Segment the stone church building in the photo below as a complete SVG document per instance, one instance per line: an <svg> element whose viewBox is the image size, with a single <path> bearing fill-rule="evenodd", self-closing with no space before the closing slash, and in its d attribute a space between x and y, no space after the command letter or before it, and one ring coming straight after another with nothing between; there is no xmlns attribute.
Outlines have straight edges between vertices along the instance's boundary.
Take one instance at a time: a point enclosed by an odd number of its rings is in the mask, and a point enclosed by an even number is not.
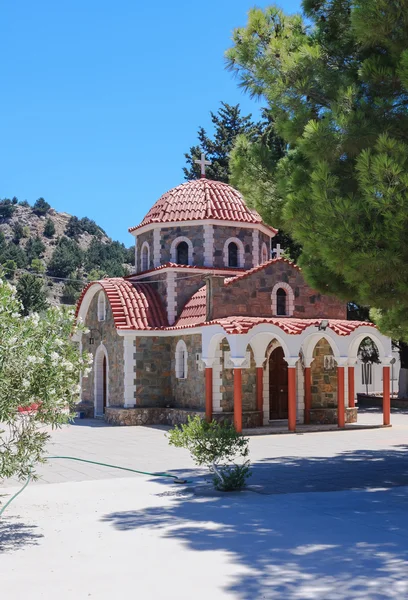
<svg viewBox="0 0 408 600"><path fill-rule="evenodd" d="M295 431L298 423L337 423L340 428L357 420L354 386L354 371L360 342L368 336L377 344L383 369L384 401L384 424L390 423L389 389L391 341L379 333L372 324L347 320L346 305L335 298L317 293L306 284L300 268L274 251L274 240L277 230L263 223L259 213L247 207L241 194L229 185L203 178L186 182L167 192L154 205L140 224L130 229L135 239L135 273L123 278L108 278L90 283L83 291L77 306L77 313L90 331L77 341L94 356L92 372L81 380L82 394L81 407L88 415L105 418L109 423L125 425L185 423L188 415L199 414L209 419L231 420L238 430L269 425L271 421L284 421L290 431Z"/></svg>

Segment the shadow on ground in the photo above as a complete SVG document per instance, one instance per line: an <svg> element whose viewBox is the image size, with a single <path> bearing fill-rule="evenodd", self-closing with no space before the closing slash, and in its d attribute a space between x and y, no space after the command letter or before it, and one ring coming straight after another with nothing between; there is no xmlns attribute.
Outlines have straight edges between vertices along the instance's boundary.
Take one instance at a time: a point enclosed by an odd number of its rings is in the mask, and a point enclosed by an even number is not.
<svg viewBox="0 0 408 600"><path fill-rule="evenodd" d="M43 536L42 534L36 533L37 526L23 524L14 518L11 520L7 520L4 516L0 521L0 553L3 553L12 551L32 545L37 545L39 541Z"/></svg>
<svg viewBox="0 0 408 600"><path fill-rule="evenodd" d="M408 597L407 571L408 567L408 500L405 488L397 487L407 483L407 446L391 451L344 453L331 459L323 458L296 459L292 458L270 459L254 465L254 480L265 479L270 487L280 486L270 496L250 492L201 495L175 489L165 506L147 508L143 510L107 514L103 520L122 532L134 529L157 530L162 538L176 538L193 551L226 553L235 568L233 577L226 579L224 587L235 598L249 600L265 598L292 600L351 600ZM322 493L339 489L336 494Z"/></svg>

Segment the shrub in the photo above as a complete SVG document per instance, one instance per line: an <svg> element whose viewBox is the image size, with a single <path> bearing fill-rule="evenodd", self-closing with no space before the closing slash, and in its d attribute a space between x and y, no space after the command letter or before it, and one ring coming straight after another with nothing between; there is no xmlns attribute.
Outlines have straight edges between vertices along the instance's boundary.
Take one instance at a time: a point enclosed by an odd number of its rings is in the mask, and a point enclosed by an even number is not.
<svg viewBox="0 0 408 600"><path fill-rule="evenodd" d="M15 205L14 205L10 199L5 199L0 201L0 218L9 218L12 216L16 209Z"/></svg>
<svg viewBox="0 0 408 600"><path fill-rule="evenodd" d="M11 281L14 277L17 266L16 262L13 260L6 260L3 265L5 273L5 277Z"/></svg>
<svg viewBox="0 0 408 600"><path fill-rule="evenodd" d="M51 238L54 236L55 232L55 226L53 222L50 218L47 218L46 222L45 223L44 230L43 232L45 237Z"/></svg>
<svg viewBox="0 0 408 600"><path fill-rule="evenodd" d="M30 207L30 205L27 200L22 200L24 201L19 201L19 205L23 207Z"/></svg>
<svg viewBox="0 0 408 600"><path fill-rule="evenodd" d="M34 258L31 263L31 269L36 273L40 273L38 274L45 273L45 267L43 263L40 259L36 258Z"/></svg>
<svg viewBox="0 0 408 600"><path fill-rule="evenodd" d="M43 282L41 278L33 274L25 273L19 278L16 289L17 289L17 296L22 305L21 313L25 316L33 312L41 312L47 309L48 305L47 298L43 285Z"/></svg>
<svg viewBox="0 0 408 600"><path fill-rule="evenodd" d="M36 236L35 238L30 238L26 245L26 254L29 262L36 258L40 258L45 251L45 246L40 237Z"/></svg>
<svg viewBox="0 0 408 600"><path fill-rule="evenodd" d="M243 488L246 480L250 475L249 460L245 460L242 464L232 463L236 458L247 459L249 452L249 440L238 433L230 423L219 423L214 420L208 423L197 416L193 418L189 417L188 422L171 430L168 435L170 445L187 449L189 450L195 463L200 466L204 465L209 468L213 476L213 481L216 488L223 491L231 491Z"/></svg>
<svg viewBox="0 0 408 600"><path fill-rule="evenodd" d="M71 238L76 239L77 239L82 232L83 231L79 219L75 216L71 216L68 222L67 226L65 230L65 235Z"/></svg>
<svg viewBox="0 0 408 600"><path fill-rule="evenodd" d="M23 237L26 238L30 237L30 228L27 224L26 226L23 226Z"/></svg>
<svg viewBox="0 0 408 600"><path fill-rule="evenodd" d="M13 229L13 241L15 244L19 244L20 240L24 237L24 229L20 222L18 222L14 224Z"/></svg>

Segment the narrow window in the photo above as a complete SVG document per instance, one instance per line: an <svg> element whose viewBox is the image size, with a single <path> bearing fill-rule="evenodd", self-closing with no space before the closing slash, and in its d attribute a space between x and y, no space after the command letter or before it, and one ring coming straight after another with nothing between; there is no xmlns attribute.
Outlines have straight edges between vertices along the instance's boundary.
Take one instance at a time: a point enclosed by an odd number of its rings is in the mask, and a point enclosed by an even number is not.
<svg viewBox="0 0 408 600"><path fill-rule="evenodd" d="M189 263L189 248L187 242L183 241L177 245L177 246L176 252L177 264L182 265L188 265Z"/></svg>
<svg viewBox="0 0 408 600"><path fill-rule="evenodd" d="M106 315L106 311L105 296L103 291L101 291L100 293L99 291L98 302L98 309L97 307L98 315L98 321L105 321Z"/></svg>
<svg viewBox="0 0 408 600"><path fill-rule="evenodd" d="M142 271L147 271L149 268L149 251L147 246L144 246L142 250Z"/></svg>
<svg viewBox="0 0 408 600"><path fill-rule="evenodd" d="M179 379L187 379L187 362L188 356L186 344L183 340L180 340L176 347L176 366L175 364L176 377Z"/></svg>
<svg viewBox="0 0 408 600"><path fill-rule="evenodd" d="M230 242L228 246L228 266L233 268L237 268L238 266L238 247L236 243L232 242Z"/></svg>
<svg viewBox="0 0 408 600"><path fill-rule="evenodd" d="M262 247L262 263L263 263L267 262L268 258L268 253L266 244L264 243Z"/></svg>
<svg viewBox="0 0 408 600"><path fill-rule="evenodd" d="M287 316L286 303L287 296L285 290L281 288L279 288L276 293L277 307L277 315L280 316Z"/></svg>

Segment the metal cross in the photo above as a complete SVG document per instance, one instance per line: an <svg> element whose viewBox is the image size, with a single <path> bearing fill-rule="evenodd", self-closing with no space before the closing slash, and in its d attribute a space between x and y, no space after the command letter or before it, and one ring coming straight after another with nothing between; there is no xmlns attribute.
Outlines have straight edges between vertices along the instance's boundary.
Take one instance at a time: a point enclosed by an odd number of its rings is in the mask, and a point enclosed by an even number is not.
<svg viewBox="0 0 408 600"><path fill-rule="evenodd" d="M211 165L211 162L206 160L205 158L205 154L203 153L201 153L201 158L200 160L196 160L194 161L195 163L200 165L201 167L201 177L205 177L205 167Z"/></svg>
<svg viewBox="0 0 408 600"><path fill-rule="evenodd" d="M275 254L275 258L280 258L283 251L280 244L277 244L275 249L273 250L273 254Z"/></svg>

